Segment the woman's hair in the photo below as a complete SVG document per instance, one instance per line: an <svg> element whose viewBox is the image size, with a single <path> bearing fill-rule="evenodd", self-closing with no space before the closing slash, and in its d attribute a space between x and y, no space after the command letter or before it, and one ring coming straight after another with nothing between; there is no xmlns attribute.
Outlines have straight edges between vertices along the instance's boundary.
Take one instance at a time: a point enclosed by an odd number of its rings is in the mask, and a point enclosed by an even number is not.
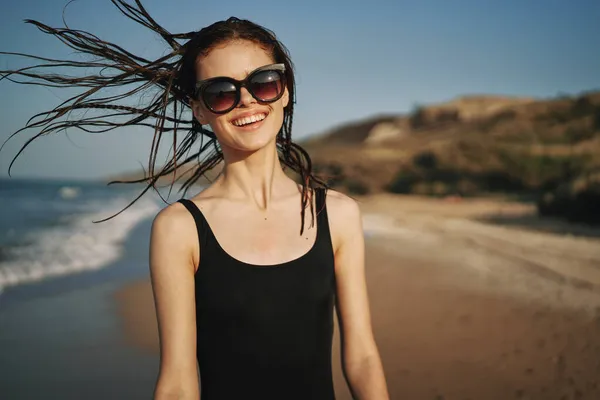
<svg viewBox="0 0 600 400"><path fill-rule="evenodd" d="M27 140L10 163L9 172L16 159L31 142L40 136L71 128L93 133L104 132L127 126L141 126L154 128L154 136L150 153L148 171L143 179L124 181L113 181L108 183L148 183L144 190L128 205L118 213L101 221L115 217L133 204L158 182L161 177L172 175L172 184L182 176L186 177L180 189L185 192L204 175L223 160L223 155L214 133L202 126L189 111L196 81L196 60L216 47L233 40L247 40L255 43L269 52L275 63L285 63L286 81L291 100L284 109L284 120L276 139L278 155L283 165L298 174L302 190L301 213L303 233L305 209L313 197L313 188L328 185L313 173L311 160L307 152L291 140L295 89L293 66L287 49L270 30L249 21L232 17L193 32L172 34L159 25L148 13L139 0L132 4L122 0L110 0L124 15L161 36L171 49L169 53L155 60L150 60L136 55L115 44L107 42L86 31L71 29L65 24L65 28L53 28L35 20L25 20L45 33L52 35L81 55L92 56L86 61L53 59L20 53L0 52L0 54L24 57L41 63L15 70L0 71L1 78L18 83L64 88L80 88L80 92L52 109L35 115L25 125L6 140L27 129L39 130L34 136ZM156 172L155 167L160 141L167 132L172 132L172 157ZM144 106L139 105L141 96L152 99ZM184 130L185 136L178 145L177 134ZM70 70L68 75L57 71L65 68ZM200 144L196 151L192 150L199 138ZM175 173L186 166L185 173ZM17 78L30 78L24 82ZM310 207L313 219L315 211Z"/></svg>

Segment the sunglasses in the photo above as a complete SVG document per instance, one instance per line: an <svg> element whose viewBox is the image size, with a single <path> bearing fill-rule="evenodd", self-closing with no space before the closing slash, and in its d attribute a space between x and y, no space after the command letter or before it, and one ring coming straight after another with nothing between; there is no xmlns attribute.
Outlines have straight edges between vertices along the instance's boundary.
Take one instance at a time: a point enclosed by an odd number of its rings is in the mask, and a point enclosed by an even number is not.
<svg viewBox="0 0 600 400"><path fill-rule="evenodd" d="M245 79L241 81L228 77L218 77L196 82L195 99L201 99L207 108L212 112L218 114L224 114L234 109L240 101L241 97L241 88L245 87L252 96L261 103L269 103L274 102L281 98L284 92L285 84L285 65L282 63L263 66L256 69L249 74Z"/></svg>

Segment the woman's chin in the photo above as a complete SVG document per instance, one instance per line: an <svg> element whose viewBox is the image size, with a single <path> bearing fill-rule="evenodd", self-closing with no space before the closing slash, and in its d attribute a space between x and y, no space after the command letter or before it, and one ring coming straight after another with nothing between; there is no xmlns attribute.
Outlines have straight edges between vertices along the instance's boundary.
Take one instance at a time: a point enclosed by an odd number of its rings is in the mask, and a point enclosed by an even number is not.
<svg viewBox="0 0 600 400"><path fill-rule="evenodd" d="M267 147L275 146L276 134L268 132L256 130L258 131L248 132L241 134L232 135L232 141L228 144L221 143L221 147L227 147L236 152L253 153Z"/></svg>

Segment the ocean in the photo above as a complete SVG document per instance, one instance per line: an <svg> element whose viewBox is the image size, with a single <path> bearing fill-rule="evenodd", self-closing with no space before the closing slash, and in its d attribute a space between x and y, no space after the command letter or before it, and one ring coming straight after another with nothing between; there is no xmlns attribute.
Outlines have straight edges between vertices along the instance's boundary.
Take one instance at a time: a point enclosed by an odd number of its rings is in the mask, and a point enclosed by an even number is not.
<svg viewBox="0 0 600 400"><path fill-rule="evenodd" d="M123 253L123 243L134 227L145 219L153 217L162 206L158 197L149 192L123 213L105 222L95 223L96 221L110 217L124 208L141 192L144 186L124 184L108 186L104 183L94 182L15 179L0 179L0 303L2 292L9 288L104 268L117 260Z"/></svg>

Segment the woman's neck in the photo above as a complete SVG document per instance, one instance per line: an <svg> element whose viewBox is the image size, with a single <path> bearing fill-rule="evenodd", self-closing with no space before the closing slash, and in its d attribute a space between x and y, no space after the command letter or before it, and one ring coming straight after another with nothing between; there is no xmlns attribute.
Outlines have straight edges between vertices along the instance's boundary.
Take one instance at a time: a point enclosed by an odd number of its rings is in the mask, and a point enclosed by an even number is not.
<svg viewBox="0 0 600 400"><path fill-rule="evenodd" d="M264 210L269 209L272 199L289 195L291 191L297 189L297 184L284 173L274 143L273 146L267 146L253 153L242 154L225 151L224 155L225 163L223 172L216 183L227 197L236 198L241 200L246 199L254 202L259 209Z"/></svg>

